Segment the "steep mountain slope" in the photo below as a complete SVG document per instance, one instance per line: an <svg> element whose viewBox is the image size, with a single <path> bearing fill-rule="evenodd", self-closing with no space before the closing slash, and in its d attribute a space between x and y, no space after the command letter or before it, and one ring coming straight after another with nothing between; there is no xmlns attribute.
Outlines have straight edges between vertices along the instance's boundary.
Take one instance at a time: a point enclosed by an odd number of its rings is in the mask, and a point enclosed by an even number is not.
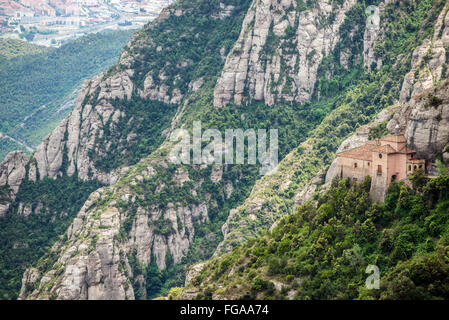
<svg viewBox="0 0 449 320"><path fill-rule="evenodd" d="M414 96L401 106L393 106L384 110L374 121L360 129L341 144L339 150L348 149L365 143L380 125L393 131L398 123L407 128L406 135L408 142L420 156L440 163L431 174L439 176L430 180L419 174L411 179L413 187L402 182L391 186L384 205L369 201L370 180L365 181L359 186L352 187L347 180L337 181L339 177L332 164L326 175L325 194L317 188L307 191L310 195L300 194L301 200L312 199L298 206L293 215L283 219L260 237L248 241L246 245L235 248L232 252L193 267L183 290L177 290L169 295L173 298L235 298L250 297L254 298L347 299L361 298L408 299L448 298L449 292L445 289L449 280L447 275L448 239L448 215L447 200L449 153L449 80L446 79ZM373 292L365 289L365 269L370 264L376 264L381 269L385 282L380 291ZM314 182L321 187L324 181ZM239 231L245 234L245 230L240 227ZM427 287L432 282L435 287ZM400 289L401 284L407 287Z"/></svg>
<svg viewBox="0 0 449 320"><path fill-rule="evenodd" d="M89 186L97 180L107 185L91 194L67 230L39 261L24 273L20 295L21 299L134 299L149 298L167 293L169 288L183 283L186 267L196 262L208 259L214 252L218 255L271 227L279 218L294 211L295 205L312 196L317 180L312 188L308 184L321 171L318 180L324 179L324 169L329 166L340 143L358 127L371 121L379 112L399 99L404 77L413 67L412 52L436 33L435 41L445 42L447 4L443 1L394 1L379 4L383 24L380 30L366 30L366 2L338 1L330 3L323 1L212 1L180 1L163 11L157 20L135 35L120 57L119 63L99 77L85 83L73 112L40 146L30 159L19 153L12 154L0 167L0 182L3 186L2 206L5 219L25 213L25 208L30 205L35 216L46 204L22 199L31 192L23 187L38 187L50 178L57 183L69 178ZM258 165L174 165L168 157L174 142L166 138L174 128L184 128L192 132L192 120L201 120L203 129L254 128L279 128L279 155L283 160L275 172L260 179ZM396 108L392 108L378 116L377 121L383 123ZM438 76L444 78L448 75L441 71ZM434 61L424 59L423 66ZM443 67L448 62L438 58ZM59 208L52 213L64 212Z"/></svg>
<svg viewBox="0 0 449 320"><path fill-rule="evenodd" d="M317 71L322 58L331 52L339 40L339 28L343 24L347 12L356 2L355 0L347 1L319 1L307 2L287 0L277 1L262 0L254 1L244 19L240 36L226 62L221 75L214 90L214 107L220 107L232 101L239 105L243 99L265 101L267 105L272 105L279 99L304 103L312 97L317 75Z"/></svg>
<svg viewBox="0 0 449 320"><path fill-rule="evenodd" d="M192 77L205 78L220 69L214 63L222 61L221 54L225 54L227 48L237 36L241 22L239 18L246 10L247 2L235 2L235 6L220 8L219 3L181 1L172 8L163 12L157 21L134 36L128 48L124 51L118 65L99 77L85 84L73 112L38 148L28 165L25 161L4 172L5 182L18 177L17 182L12 183L18 190L12 190L12 198L16 197L13 193L18 191L17 199L21 193L18 187L24 180L37 181L36 187L41 184L45 176L52 178L61 174L86 181L98 179L106 183L116 182L119 173L128 170L122 166L135 163L144 155L149 153L165 138L160 134L164 128L169 126L170 115L174 115L177 107L174 103L180 101L164 98L172 95L178 97L178 91L163 92L166 85L162 81L172 84L174 80L180 85L179 92L198 90L204 80L197 81L195 85L189 86ZM166 64L167 79L157 72L157 83L149 87L143 79L149 78L156 68L161 68L160 60L168 55L162 50L175 50L179 55L172 55L176 65ZM153 90L157 91L162 102L141 98ZM180 39L189 45L188 50L179 47ZM10 208L12 214L20 214L13 203ZM206 13L215 13L206 20L202 19ZM165 251L158 263L165 263ZM192 32L186 34L186 28L189 24ZM207 26L213 29L216 34L211 33ZM167 36L160 36L165 33L172 41L167 41ZM184 81L179 81L180 76L185 77ZM25 173L32 172L24 179ZM39 173L37 180L35 172ZM127 211L133 211L130 206ZM133 222L133 216L128 221ZM153 55L153 59L146 58Z"/></svg>
<svg viewBox="0 0 449 320"><path fill-rule="evenodd" d="M391 186L385 205L372 204L368 198L369 180L351 191L347 181L334 182L325 195L316 194L324 182L324 172L319 173L317 178L295 194L296 205L310 199L319 200L299 206L293 215L274 225L270 231L225 255L195 266L189 272L185 290L175 290L168 295L172 298L250 298L351 299L358 298L411 299L447 298L447 231L447 184L449 151L449 135L448 82L446 72L438 73L433 70L446 70L447 58L441 59L439 48L447 47L448 4L441 9L430 40L426 39L413 51L412 70L406 74L398 104L381 111L374 121L358 129L357 133L344 140L338 149L340 151L361 145L381 130L393 132L396 125L406 129L405 134L408 142L418 155L431 161L441 161L440 168L435 165L432 174L440 174L439 178L427 182L418 176L413 179L413 191L403 184ZM292 152L279 164L278 175L266 177L257 183L246 203L230 215L224 229L225 239L217 249L216 255L228 251L257 232L255 219L247 219L256 211L268 226L271 218L280 216L279 205L289 204L281 193L274 191L291 179L291 172L302 161ZM385 281L379 291L365 290L365 269L369 263L379 265ZM326 189L337 174L334 162L326 174ZM403 90L409 91L408 82L412 73L417 78L410 82L417 91L406 99ZM422 81L423 75L435 74L433 81ZM262 206L263 201L269 201L272 207Z"/></svg>
<svg viewBox="0 0 449 320"><path fill-rule="evenodd" d="M429 38L440 43L447 43L448 24L442 22L447 21L447 4L440 2L433 3L424 1L416 4L415 8L400 2L393 2L385 7L381 6L381 19L383 23L378 31L378 41L372 44L377 51L385 53L378 59L383 61L383 67L374 73L365 70L363 74L354 76L354 70L330 70L336 73L329 79L323 76L317 85L321 90L321 98L316 104L326 103L326 90L333 83L344 82L348 77L352 77L353 85L347 89L340 87L337 91L331 90L330 95L338 94L333 102L337 107L309 134L309 138L301 144L281 161L276 172L271 176L264 177L257 182L250 195L243 205L231 212L223 228L224 240L218 247L215 255L228 251L236 245L268 228L283 215L292 213L295 206L311 198L325 175L325 169L331 164L338 147L353 129L366 124L381 110L399 99L405 89L403 83L404 77L414 73L419 60L422 68L443 68L449 60L424 60L416 53L422 51L421 47L429 43ZM389 120L397 109L393 107L380 113L374 122L363 129L359 128L364 138L351 138L343 145L347 148L363 144L368 138L369 129ZM352 42L346 32L354 35L355 25L348 24L339 30L344 33L340 37L345 43ZM426 125L420 127L421 135L429 137L431 132ZM328 65L333 65L325 58L320 69L326 74ZM346 48L350 46L339 44L333 58L339 60L340 48ZM362 42L360 38L353 37L352 43ZM414 27L403 27L414 20ZM364 33L363 39L367 39L366 34L373 31L368 29ZM443 122L440 127L443 133L446 129ZM446 139L444 132L440 139L440 143ZM393 130L396 122L388 127ZM447 71L442 77L447 78ZM434 82L440 81L441 75ZM421 145L422 150L428 146ZM351 60L358 59L356 55ZM417 47L420 42L424 45ZM352 18L353 23L358 21ZM432 139L437 139L435 134ZM366 46L363 52L367 52Z"/></svg>
<svg viewBox="0 0 449 320"><path fill-rule="evenodd" d="M446 170L444 174L427 182L415 175L413 189L403 184L392 183L385 204L372 203L369 198L370 178L353 187L349 180L334 180L328 191L319 197L316 205L308 202L298 207L295 213L282 219L272 231L248 242L218 259L207 262L199 273L191 275L186 289L173 291L168 295L172 298L227 299L388 299L447 299L449 295L448 287L449 281L449 237L448 199L449 177ZM376 265L380 271L380 287L376 290L369 290L365 285L367 278L373 271L366 272L368 265Z"/></svg>
<svg viewBox="0 0 449 320"><path fill-rule="evenodd" d="M147 216L149 211L159 208L163 209L161 213L156 214L151 220L155 220L159 221L156 227L151 224L139 231L151 236L147 240L142 239L136 243L131 243L124 252L125 260L137 260L138 263L129 270L137 274L129 273L129 277L137 290L136 295L143 296L147 293L158 293L151 288L151 283L145 285L145 276L141 277L142 268L136 268L140 265L147 266L151 266L149 259L154 253L156 262L159 268L163 269L166 265L165 260L167 248L175 263L180 262L181 258L187 254L188 247L192 245L192 249L188 254L188 262L206 258L212 253L219 240L217 236L220 227L230 209L244 199L248 193L249 189L257 176L257 168L253 166L246 167L242 166L238 166L218 168L194 168L193 173L191 167L183 168L181 175L185 176L187 171L194 182L198 187L196 198L200 199L204 198L203 204L199 201L203 208L209 212L210 223L206 224L203 228L197 228L194 236L191 231L187 235L184 230L186 226L177 222L178 228L170 228L170 224L166 222L172 214L169 206L180 209L178 216L183 216L182 212L196 211L187 200L191 197L184 199L187 195L182 196L183 191L178 188L174 188L175 183L167 184L173 176L174 171L169 164L169 172L162 167L155 170L159 173L154 177L153 181L142 181L142 186L146 188L150 187L157 192L161 192L163 194L149 197L145 189L128 191L129 186L125 183L120 189L121 181L114 185L114 191L112 196L108 197L107 202L108 206L113 207L117 204L113 201L123 195L121 194L132 194L127 199L133 199L133 195L139 197L150 198L139 206L129 203L124 206L124 210L129 217L129 226L133 225L133 221L139 221L139 214L133 213L141 211L143 216ZM202 87L196 92L187 97L189 104L185 103L185 106L188 106L188 110L178 115L179 123L189 123L187 119L202 119L206 126L216 125L220 128L233 127L247 127L253 124L255 128L275 123L281 122L285 124L280 130L281 150L281 155L285 153L295 145L291 140L295 140L299 138L304 138L306 133L313 124L319 122L323 115L327 112L329 106L325 106L320 108L319 112L310 112L310 106L296 106L280 105L275 109L269 108L264 108L263 105L255 105L247 107L249 112L245 114L244 121L239 109L231 106L217 112L210 108L213 97L212 92L214 81L206 82L208 78L202 77ZM162 76L164 83L161 83L161 73L165 73L165 70L159 71L161 64L158 60L157 56L158 51L163 56L162 48L156 43L142 51L140 41L149 41L143 37L145 31L135 36L133 45L123 54L118 67L112 69L105 74L114 78L122 77L117 83L127 83L126 88L122 86L116 93L113 90L114 95L122 93L122 97L128 92L132 91L132 85L137 84L137 93L146 98L163 100L165 102L175 102L169 92L164 93L166 83L170 83L167 78ZM229 4L225 5L216 3L219 12L226 12L226 15L218 13L219 16L212 14L212 23L220 23L216 30L220 33L221 38L210 36L206 38L213 47L209 48L206 44L205 48L210 54L214 54L212 48L216 48L215 53L221 55L217 57L223 61L222 55L226 54L226 44L230 48L230 43L224 35L226 31L225 24L229 27L229 19L238 19L238 15L230 15L227 21L219 22L223 19L226 19L229 12L238 11ZM162 41L156 37L161 33L157 33L158 29L164 27L174 33L179 31L170 21L166 21L171 19L176 20L180 19L184 21L184 15L190 14L190 5L182 2L174 6L170 15L164 12L158 20L148 31L154 28L154 36L151 41ZM178 78L187 77L196 69L202 72L219 72L220 68L209 69L205 69L205 65L209 65L211 57L206 56L203 60L187 70L189 72L181 72ZM118 296L125 297L125 286L122 282L121 289L119 285L109 289L101 289L97 297ZM123 178L125 181L139 176L144 177L153 170L147 169L143 170L140 166L140 169ZM156 157L156 161L160 163L166 163L165 159L157 159L163 153L164 147L153 154L152 158ZM62 292L67 289L57 286L65 284L62 276L57 285L50 289ZM95 101L100 101L95 108L99 109L98 105L101 105L101 99L104 95L100 83L100 88ZM179 92L173 90L172 94L175 94L175 98L184 93L180 89L188 90L189 86L185 85L179 87ZM120 246L120 242L110 237L107 246L111 247ZM65 264L76 264L80 261L84 261L82 256L72 261L65 261ZM144 68L140 59L148 65L150 72L145 76ZM189 51L184 49L179 55L195 57ZM125 67L137 66L126 74L121 70ZM87 171L79 166L79 171L83 178L87 177L83 174ZM133 247L137 250L137 259L132 259ZM192 15L183 23L193 24ZM132 84L125 79L129 78L128 74L133 74ZM133 237L127 237L121 241L134 241ZM227 194L221 191L221 186L226 186ZM176 68L183 68L183 64L178 62ZM176 72L170 71L174 80L176 76ZM113 259L113 256L106 256L103 260ZM36 160L38 164L44 162L39 160L39 155ZM56 165L56 170L52 170L54 175L57 171L59 166ZM192 50L198 50L198 47L188 47ZM159 229L165 226L168 228L162 228L163 234L161 235ZM177 61L187 60L181 56ZM69 154L69 169L72 161ZM198 79L191 79L191 82L195 81L198 85ZM156 71L149 66L159 67ZM154 82L157 74L159 83ZM125 235L133 229L126 229ZM182 32L180 36L190 36ZM84 262L81 270L86 270ZM222 40L217 44L215 44L216 39ZM202 12L193 12L199 16ZM97 171L92 169L94 177ZM75 295L76 297L82 292L78 291ZM92 94L93 90L89 89L89 94ZM117 133L110 130L111 135ZM153 59L148 59L152 56L157 55ZM170 48L170 42L165 46ZM298 113L292 115L292 110ZM104 260L102 265L108 265ZM171 240L178 238L183 241L175 240ZM69 246L69 243L65 243L64 246ZM137 136L137 139L142 138L142 136ZM188 205L181 206L184 202ZM238 28L242 24L239 21ZM267 117L266 121L261 117ZM102 159L102 165L106 162ZM218 192L212 192L215 188ZM115 268L119 269L115 262ZM98 285L92 284L93 288ZM56 164L62 162L57 160ZM195 86L192 83L192 90ZM189 65L184 64L184 68ZM178 83L182 84L184 82L180 81ZM155 165L150 165L154 169ZM85 297L85 292L81 295ZM195 26L198 28L203 25ZM96 177L102 177L98 174ZM90 209L95 211L94 207ZM118 214L116 209L114 213ZM106 272L99 270L104 274ZM181 30L185 30L184 26ZM165 36L162 40L166 40ZM292 133L290 131L295 128ZM59 136L63 135L59 132ZM142 170L143 174L139 174ZM206 178L210 176L210 180ZM101 180L105 182L111 181ZM170 219L174 221L174 217ZM176 41L177 46L179 41ZM187 241L187 244L182 244ZM250 112L254 110L257 112ZM82 146L86 144L79 144ZM107 158L107 151L105 155Z"/></svg>
<svg viewBox="0 0 449 320"><path fill-rule="evenodd" d="M73 41L59 48L42 48L15 40L4 40L0 42L1 50L8 55L8 59L0 59L0 110L1 114L0 125L0 132L14 139L3 138L0 147L0 161L10 151L15 150L13 145L19 145L19 149L30 153L29 148L23 148L27 146L33 148L39 144L45 136L55 128L64 117L71 111L77 88L84 79L92 77L116 62L120 52L131 36L132 31L120 31L116 32L105 32L89 35Z"/></svg>

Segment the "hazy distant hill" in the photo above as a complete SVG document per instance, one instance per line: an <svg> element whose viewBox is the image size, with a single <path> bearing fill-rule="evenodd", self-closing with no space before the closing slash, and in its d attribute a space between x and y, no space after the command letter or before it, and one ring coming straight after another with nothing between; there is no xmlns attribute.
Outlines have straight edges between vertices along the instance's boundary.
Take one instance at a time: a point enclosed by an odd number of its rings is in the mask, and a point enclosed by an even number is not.
<svg viewBox="0 0 449 320"><path fill-rule="evenodd" d="M0 299L55 299L68 300L181 298L196 299L449 299L449 2L445 0L337 0L178 0L133 36L115 65L83 85L72 111L39 146L32 156L13 151L0 165ZM395 180L396 175L378 174L374 162L368 179L338 180L341 171L335 162L336 153L396 131L396 126L406 131L407 145L418 155L408 163L427 159L431 179L420 169L408 175L408 181L392 182L384 203L369 199L372 175ZM257 163L176 164L172 153L181 145L171 139L183 129L194 134L194 121L201 121L203 151L218 146L216 157L231 149L221 142L228 129L278 129L278 166L266 176L259 175L265 159L260 155ZM366 284L368 266L382 279L378 290ZM32 86L36 93L55 94L48 79ZM21 82L18 89L22 100L29 99L30 82ZM6 114L18 124L27 112L18 108ZM372 153L390 166L389 155L373 148ZM210 138L206 138L213 128L221 133ZM27 69L40 68L45 58ZM83 55L88 55L93 45L87 45ZM349 167L360 172L356 162ZM57 74L65 72L61 62ZM61 78L51 75L55 84Z"/></svg>
<svg viewBox="0 0 449 320"><path fill-rule="evenodd" d="M34 45L25 41L13 39L0 39L0 60L5 59L10 59L18 56L29 55L37 54L50 51L51 49L46 47Z"/></svg>
<svg viewBox="0 0 449 320"><path fill-rule="evenodd" d="M28 151L24 145L35 146L70 112L76 89L85 78L91 77L116 62L119 54L130 38L132 31L118 31L87 35L59 48L48 48L37 46L17 40L1 40L0 48L0 132L11 137L12 139L0 136L0 161L10 151L18 149Z"/></svg>

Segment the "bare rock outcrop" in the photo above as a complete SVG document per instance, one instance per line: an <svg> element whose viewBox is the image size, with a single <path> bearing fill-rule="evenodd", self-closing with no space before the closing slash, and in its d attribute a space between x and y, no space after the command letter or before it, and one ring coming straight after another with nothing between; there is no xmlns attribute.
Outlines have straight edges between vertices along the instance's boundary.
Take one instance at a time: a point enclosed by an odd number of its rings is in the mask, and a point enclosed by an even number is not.
<svg viewBox="0 0 449 320"><path fill-rule="evenodd" d="M319 64L322 58L331 52L338 40L338 31L345 18L345 13L355 4L355 0L345 0L342 5L322 0L318 0L314 6L298 13L297 8L297 2L292 0L254 0L245 17L239 38L228 56L223 70L214 90L214 107L220 107L232 101L240 105L244 99L264 101L271 106L277 98L289 101L305 102L312 96ZM323 25L319 22L332 15L334 21L328 25Z"/></svg>
<svg viewBox="0 0 449 320"><path fill-rule="evenodd" d="M449 61L447 61L448 52L446 52L449 44L449 16L448 11L449 7L449 3L447 3L438 17L435 25L433 37L425 40L422 44L415 49L412 56L412 67L409 73L405 76L401 91L400 98L401 103L407 102L412 97L432 87L442 78L447 77L447 66Z"/></svg>
<svg viewBox="0 0 449 320"><path fill-rule="evenodd" d="M6 156L4 160L0 165L0 186L8 185L14 192L17 192L23 179L25 178L26 173L26 169L25 167L28 162L28 158L23 151L13 151Z"/></svg>
<svg viewBox="0 0 449 320"><path fill-rule="evenodd" d="M124 270L120 270L118 262L121 258L121 251L112 245L115 234L120 230L120 214L116 208L107 208L98 219L91 221L92 225L80 222L88 219L93 214L97 214L97 211L88 211L92 204L101 197L103 190L99 190L91 195L81 210L76 219L65 235L66 241L60 240L52 248L51 253L57 255L57 259L50 270L44 270L28 269L24 275L21 292L19 299L29 298L34 299L59 299L68 300L91 299L133 299L133 289L125 275ZM91 233L92 237L86 237Z"/></svg>
<svg viewBox="0 0 449 320"><path fill-rule="evenodd" d="M138 283L145 284L144 278L135 276L136 263L145 267L151 262L155 262L160 270L165 269L169 254L174 263L179 263L187 254L193 242L197 226L209 222L209 203L201 202L197 204L169 203L164 207L154 204L144 205L146 194L142 191L149 179L161 185L155 192L166 192L166 184L179 185L180 175L184 180L188 177L186 170L180 170L168 180L160 181L158 170L167 170L167 165L162 163L160 159L153 161L146 159L137 166L132 167L127 174L123 175L118 183L98 190L90 196L64 235L42 259L46 267L39 269L28 269L24 276L20 299L135 299L134 287Z"/></svg>
<svg viewBox="0 0 449 320"><path fill-rule="evenodd" d="M53 178L60 174L62 169L66 169L68 175L73 175L76 171L81 180L96 179L105 184L111 184L117 182L120 171L104 172L98 169L90 158L89 152L99 152L95 147L95 138L102 137L106 124L112 129L124 112L116 109L106 99L122 98L131 95L132 85L126 73L120 75L118 74L101 82L102 75L84 83L79 93L76 105L70 116L66 119L51 133L44 140L37 148L34 155L41 179L46 176ZM64 155L67 159L66 168L62 168Z"/></svg>
<svg viewBox="0 0 449 320"><path fill-rule="evenodd" d="M22 182L26 175L26 166L28 162L28 158L24 152L20 151L15 151L8 154L4 160L0 165L0 187L4 187L0 191L0 217L4 216L8 210L10 206L11 201L14 200L15 196Z"/></svg>
<svg viewBox="0 0 449 320"><path fill-rule="evenodd" d="M417 151L417 156L426 159L435 159L438 153L444 152L445 148L449 141L449 80L445 80L439 85L434 88L427 89L419 94L412 97L409 102L405 103L389 122L387 127L391 132L397 124L405 129L405 136L410 146Z"/></svg>

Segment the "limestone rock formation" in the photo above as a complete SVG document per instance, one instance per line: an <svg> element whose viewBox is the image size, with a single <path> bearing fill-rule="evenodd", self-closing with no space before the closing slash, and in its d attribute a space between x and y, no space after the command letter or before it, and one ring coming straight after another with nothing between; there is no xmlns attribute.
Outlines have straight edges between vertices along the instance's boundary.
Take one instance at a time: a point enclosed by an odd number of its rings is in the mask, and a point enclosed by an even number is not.
<svg viewBox="0 0 449 320"><path fill-rule="evenodd" d="M117 181L121 171L104 172L96 168L89 156L89 151L98 152L94 148L96 136L101 137L109 120L110 129L123 116L123 112L113 107L106 99L122 98L131 95L132 85L127 74L121 74L101 82L102 75L84 83L78 94L75 107L70 116L61 122L43 141L36 149L35 153L29 159L23 152L12 152L2 161L0 172L0 186L7 183L16 194L26 174L25 166L29 163L29 172L28 179L35 182L38 175L42 179L46 177L55 178L63 173L63 169L70 176L77 172L80 179L85 180L96 179L105 184L111 184ZM66 161L63 165L64 157L67 157ZM91 100L97 95L96 101ZM96 103L93 106L90 102Z"/></svg>
<svg viewBox="0 0 449 320"><path fill-rule="evenodd" d="M449 107L448 94L449 82L446 80L434 88L427 89L419 94L412 97L409 102L405 103L400 110L390 121L386 127L391 131L397 125L405 129L405 136L409 144L417 153L418 157L430 160L434 160L438 153L443 152L449 141Z"/></svg>
<svg viewBox="0 0 449 320"><path fill-rule="evenodd" d="M25 167L28 161L28 158L24 152L20 151L13 151L7 155L4 161L0 165L0 186L8 185L14 192L17 192L23 179L25 178L26 172Z"/></svg>
<svg viewBox="0 0 449 320"><path fill-rule="evenodd" d="M113 130L120 118L124 116L124 112L113 106L110 102L115 99L131 98L134 86L130 78L134 72L130 67L132 60L125 50L119 61L122 71L110 74L105 73L84 82L78 93L75 106L70 115L59 124L38 146L32 156L28 158L22 153L14 152L8 155L0 165L0 186L8 184L16 194L26 175L25 167L28 166L28 179L35 182L38 176L41 180L46 177L55 178L66 172L70 177L76 172L81 180L90 180L95 179L107 185L115 183L124 169L120 168L111 171L105 172L97 168L90 156L90 152L102 156L109 150L110 144L103 145L101 151L96 144L96 139L102 137L105 130Z"/></svg>
<svg viewBox="0 0 449 320"><path fill-rule="evenodd" d="M400 102L405 102L414 96L434 86L442 77L443 70L447 75L447 68L448 62L446 57L449 53L447 52L449 43L449 14L448 16L449 3L447 3L439 15L435 24L434 33L432 38L426 40L414 50L412 57L412 67L410 71L405 77L402 87L400 97Z"/></svg>
<svg viewBox="0 0 449 320"><path fill-rule="evenodd" d="M314 7L297 13L297 2L292 0L254 0L244 20L240 36L227 58L221 76L217 82L214 92L214 107L220 107L232 101L240 105L244 99L264 101L271 106L278 98L290 101L304 102L312 96L316 80L318 67L322 58L331 52L338 40L338 31L345 18L345 14L354 4L355 0L345 0L342 5L322 0L318 0ZM329 25L324 25L320 22L331 16L335 17Z"/></svg>
<svg viewBox="0 0 449 320"><path fill-rule="evenodd" d="M174 263L179 263L187 253L193 241L197 225L208 222L209 203L203 202L195 204L168 203L164 209L153 205L146 206L142 204L146 196L145 193L138 192L149 179L156 179L160 185L156 192L162 192L166 184L179 185L180 177L184 184L189 176L185 170L179 170L178 174L172 176L171 181L164 180L162 185L157 170L163 170L168 165L159 161L153 162L146 160L121 178L117 184L97 190L88 199L63 237L54 245L49 253L43 258L47 267L38 270L30 269L24 274L20 299L46 299L50 298L63 299L132 299L136 296L133 289L136 279L132 276L136 266L132 265L131 258L146 266L154 259L159 269L163 270L166 266L167 254L171 255Z"/></svg>
<svg viewBox="0 0 449 320"><path fill-rule="evenodd" d="M28 161L28 159L24 152L20 151L15 151L8 154L5 159L0 165L0 187L3 187L5 191L2 193L0 188L0 217L6 214L10 206L10 202L15 199L15 194L18 190L22 181L26 175L26 169L25 167Z"/></svg>

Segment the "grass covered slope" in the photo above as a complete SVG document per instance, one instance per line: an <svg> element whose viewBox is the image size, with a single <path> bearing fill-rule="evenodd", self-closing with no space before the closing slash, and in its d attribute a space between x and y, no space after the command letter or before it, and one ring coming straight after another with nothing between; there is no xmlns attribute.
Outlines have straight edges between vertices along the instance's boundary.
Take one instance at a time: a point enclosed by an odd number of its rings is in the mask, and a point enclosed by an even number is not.
<svg viewBox="0 0 449 320"><path fill-rule="evenodd" d="M116 62L120 53L132 35L132 31L120 31L91 34L75 40L56 49L37 49L33 47L18 48L15 42L1 42L2 52L8 55L9 59L0 60L0 132L24 141L29 145L35 146L67 115L71 108L70 100L74 99L73 93L84 79L94 76ZM0 156L17 148L13 145L7 144L0 144Z"/></svg>
<svg viewBox="0 0 449 320"><path fill-rule="evenodd" d="M412 189L403 183L392 183L384 205L369 200L370 178L355 186L348 180L334 180L329 190L320 197L316 203L308 202L297 209L295 213L281 220L272 232L251 240L244 245L221 257L208 262L199 274L192 279L189 289L196 288L198 292L196 298L203 299L211 298L310 299L448 299L449 292L449 176L446 172L433 179L428 179L418 172L411 178L413 185ZM380 270L380 290L366 290L365 283L368 276L365 272L368 265L377 265ZM179 294L180 290L174 290L172 294Z"/></svg>

